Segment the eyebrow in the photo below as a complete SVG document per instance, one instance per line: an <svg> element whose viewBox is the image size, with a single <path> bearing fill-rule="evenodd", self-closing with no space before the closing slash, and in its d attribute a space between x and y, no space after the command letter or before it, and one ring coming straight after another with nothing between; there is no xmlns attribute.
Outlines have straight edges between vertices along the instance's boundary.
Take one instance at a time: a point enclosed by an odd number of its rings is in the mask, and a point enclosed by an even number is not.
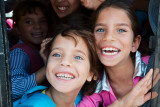
<svg viewBox="0 0 160 107"><path fill-rule="evenodd" d="M55 50L63 50L61 48L57 47L56 48L52 48L51 51L51 52Z"/></svg>
<svg viewBox="0 0 160 107"><path fill-rule="evenodd" d="M120 23L116 25L121 26L125 26L129 27L129 25L125 23Z"/></svg>
<svg viewBox="0 0 160 107"><path fill-rule="evenodd" d="M76 52L78 52L86 56L87 57L85 53L84 52L80 50L76 50Z"/></svg>
<svg viewBox="0 0 160 107"><path fill-rule="evenodd" d="M83 51L79 50L74 51L82 54L86 56L86 55ZM51 52L55 50L63 50L61 48L57 47L58 48L53 48L51 51Z"/></svg>
<svg viewBox="0 0 160 107"><path fill-rule="evenodd" d="M95 28L97 26L105 26L105 24L101 23L97 23L99 24L95 24Z"/></svg>
<svg viewBox="0 0 160 107"><path fill-rule="evenodd" d="M119 23L115 25L118 26L125 26L129 27L129 25L125 23ZM99 23L95 25L95 27L98 26L105 26L105 24L101 23Z"/></svg>

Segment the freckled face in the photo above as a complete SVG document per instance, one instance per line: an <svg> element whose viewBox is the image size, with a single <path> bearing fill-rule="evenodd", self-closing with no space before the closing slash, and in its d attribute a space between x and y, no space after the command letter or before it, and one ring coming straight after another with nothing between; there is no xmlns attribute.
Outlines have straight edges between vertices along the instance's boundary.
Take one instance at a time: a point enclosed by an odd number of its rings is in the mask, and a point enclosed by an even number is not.
<svg viewBox="0 0 160 107"><path fill-rule="evenodd" d="M52 50L49 56L46 72L46 74L47 78L50 83L57 91L65 93L69 92L73 92L76 90L78 93L79 91L85 82L87 80L93 77L91 76L90 75L90 69L89 54L88 49L84 41L79 37L74 36L74 34L71 34L78 40L77 45L75 45L75 42L73 38L69 37L63 37L60 35L59 34L52 45Z"/></svg>
<svg viewBox="0 0 160 107"><path fill-rule="evenodd" d="M53 8L54 10L60 18L62 18L72 13L77 10L80 6L80 0L50 0Z"/></svg>
<svg viewBox="0 0 160 107"><path fill-rule="evenodd" d="M133 48L132 46L133 42L133 33L131 25L131 22L126 13L124 10L110 7L109 8L105 8L105 9L101 11L97 19L94 31L95 36L96 40L96 43L98 47L98 55L101 62L106 66L115 66L117 65L126 63L130 56L129 55Z"/></svg>

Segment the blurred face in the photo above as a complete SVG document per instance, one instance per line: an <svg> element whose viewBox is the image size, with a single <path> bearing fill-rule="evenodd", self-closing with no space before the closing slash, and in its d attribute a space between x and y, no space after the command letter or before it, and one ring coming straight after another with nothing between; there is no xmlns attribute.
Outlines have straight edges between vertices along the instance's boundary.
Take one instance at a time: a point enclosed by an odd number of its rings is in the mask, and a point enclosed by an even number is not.
<svg viewBox="0 0 160 107"><path fill-rule="evenodd" d="M42 41L46 36L48 31L48 25L47 20L43 13L42 13L40 9L36 9L36 15L35 13L29 14L24 15L26 16L21 16L19 23L17 27L18 34L20 35L20 39L25 43L29 45L33 48L37 47L35 46L40 46L40 45Z"/></svg>
<svg viewBox="0 0 160 107"><path fill-rule="evenodd" d="M60 35L59 34L52 45L52 50L49 56L46 72L46 75L48 80L53 87L58 91L63 93L74 92L75 92L76 89L77 94L85 82L86 80L91 81L92 75L91 77L90 70L90 66L88 49L85 43L81 38L77 37L76 38L78 42L76 46L74 39L70 37L63 37ZM74 35L73 33L72 35Z"/></svg>
<svg viewBox="0 0 160 107"><path fill-rule="evenodd" d="M101 62L106 66L114 66L126 63L130 56L129 55L131 51L134 52L137 50L137 46L133 41L133 33L131 25L131 22L126 13L124 10L110 7L108 8L106 8L101 11L97 19L94 31L95 36L96 40L96 43L98 47L98 55Z"/></svg>
<svg viewBox="0 0 160 107"><path fill-rule="evenodd" d="M54 10L60 18L61 18L70 14L77 10L80 6L80 1L78 0L50 0L53 8Z"/></svg>

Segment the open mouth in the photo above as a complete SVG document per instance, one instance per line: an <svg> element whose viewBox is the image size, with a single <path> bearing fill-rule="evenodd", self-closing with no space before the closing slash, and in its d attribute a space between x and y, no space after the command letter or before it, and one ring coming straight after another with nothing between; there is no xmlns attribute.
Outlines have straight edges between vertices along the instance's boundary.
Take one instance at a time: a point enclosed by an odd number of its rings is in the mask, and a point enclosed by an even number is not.
<svg viewBox="0 0 160 107"><path fill-rule="evenodd" d="M100 51L102 51L102 54L112 56L117 54L121 51L115 48L104 48Z"/></svg>
<svg viewBox="0 0 160 107"><path fill-rule="evenodd" d="M67 73L57 73L56 76L57 77L64 80L70 80L76 78L72 75Z"/></svg>

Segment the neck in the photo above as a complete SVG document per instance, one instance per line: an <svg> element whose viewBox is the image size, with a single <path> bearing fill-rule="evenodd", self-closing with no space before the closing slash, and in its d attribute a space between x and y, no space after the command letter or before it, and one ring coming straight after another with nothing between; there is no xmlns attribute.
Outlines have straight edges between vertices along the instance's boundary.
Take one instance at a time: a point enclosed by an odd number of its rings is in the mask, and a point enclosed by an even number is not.
<svg viewBox="0 0 160 107"><path fill-rule="evenodd" d="M133 87L133 79L134 69L134 65L131 58L130 58L126 61L124 62L126 63L122 63L116 66L112 67L105 67L106 69L106 71L108 75L110 86L111 86L114 93L117 98L120 98L127 94Z"/></svg>
<svg viewBox="0 0 160 107"><path fill-rule="evenodd" d="M50 88L46 91L46 93L52 100L56 105L56 107L75 107L75 106L74 102L78 94L78 91L76 95L75 92L69 93L63 93L59 92L55 89L52 87Z"/></svg>
<svg viewBox="0 0 160 107"><path fill-rule="evenodd" d="M113 83L120 84L123 82L129 82L127 81L132 80L134 72L134 64L131 58L128 58L127 62L126 60L122 65L122 63L118 65L112 67L108 67L106 66L105 68L109 78L109 81Z"/></svg>

